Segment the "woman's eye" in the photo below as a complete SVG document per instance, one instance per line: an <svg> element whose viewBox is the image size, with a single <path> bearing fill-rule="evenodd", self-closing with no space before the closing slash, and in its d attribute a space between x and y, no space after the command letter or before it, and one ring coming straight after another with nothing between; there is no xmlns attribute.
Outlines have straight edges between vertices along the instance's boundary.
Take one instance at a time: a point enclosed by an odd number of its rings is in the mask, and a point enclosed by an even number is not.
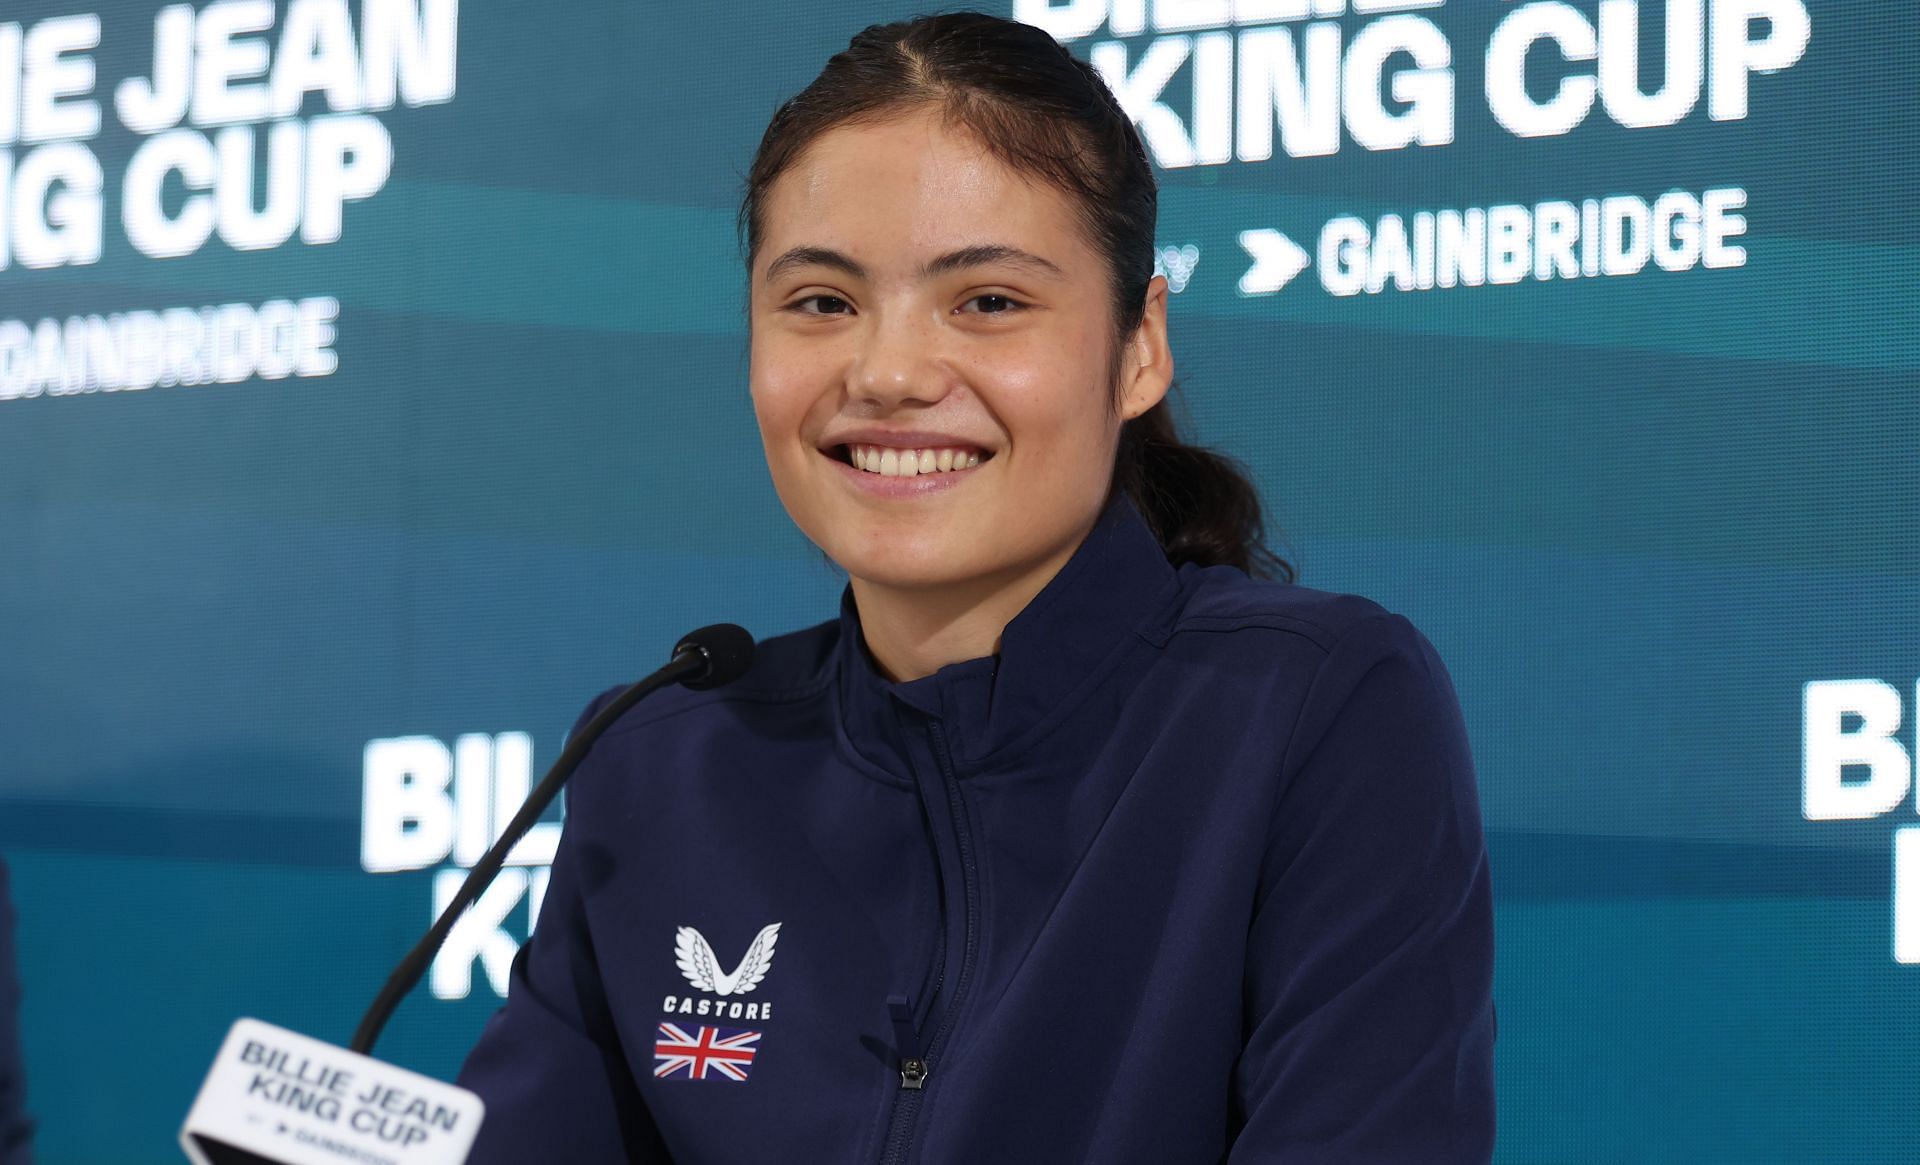
<svg viewBox="0 0 1920 1165"><path fill-rule="evenodd" d="M972 298L968 303L979 303L983 305L980 314L1005 314L1025 306L1008 296L994 293L986 293Z"/></svg>

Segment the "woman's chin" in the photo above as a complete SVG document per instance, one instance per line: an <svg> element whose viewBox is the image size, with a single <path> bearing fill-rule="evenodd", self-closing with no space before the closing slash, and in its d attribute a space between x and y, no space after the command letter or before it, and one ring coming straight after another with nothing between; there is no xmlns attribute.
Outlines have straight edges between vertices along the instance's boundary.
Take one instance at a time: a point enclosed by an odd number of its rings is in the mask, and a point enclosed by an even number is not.
<svg viewBox="0 0 1920 1165"><path fill-rule="evenodd" d="M964 545L948 531L915 536L894 532L891 536L859 539L858 545L830 547L826 551L849 576L869 584L898 589L938 589L965 585L991 574L993 564L981 553L981 547Z"/></svg>
<svg viewBox="0 0 1920 1165"><path fill-rule="evenodd" d="M935 590L963 586L978 581L983 573L973 565L939 560L906 562L893 559L866 561L837 560L850 577L866 584L898 590Z"/></svg>

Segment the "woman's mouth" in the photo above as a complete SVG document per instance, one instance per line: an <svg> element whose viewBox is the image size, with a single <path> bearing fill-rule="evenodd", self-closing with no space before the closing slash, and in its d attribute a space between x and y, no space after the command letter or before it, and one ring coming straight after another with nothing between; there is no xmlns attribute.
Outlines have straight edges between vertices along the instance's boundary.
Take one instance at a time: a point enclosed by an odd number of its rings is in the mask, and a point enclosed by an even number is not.
<svg viewBox="0 0 1920 1165"><path fill-rule="evenodd" d="M874 445L851 444L834 447L837 458L859 470L884 477L911 477L960 471L972 468L991 458L991 453L973 447L957 446L911 449Z"/></svg>

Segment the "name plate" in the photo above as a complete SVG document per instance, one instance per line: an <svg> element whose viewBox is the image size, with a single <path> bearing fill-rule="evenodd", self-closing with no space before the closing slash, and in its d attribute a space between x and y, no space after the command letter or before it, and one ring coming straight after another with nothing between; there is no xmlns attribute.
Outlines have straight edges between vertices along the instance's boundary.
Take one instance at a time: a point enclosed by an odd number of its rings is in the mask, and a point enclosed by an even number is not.
<svg viewBox="0 0 1920 1165"><path fill-rule="evenodd" d="M240 1019L231 1028L181 1130L180 1141L190 1161L200 1165L458 1165L466 1159L485 1111L479 1097L465 1090L255 1019Z"/></svg>

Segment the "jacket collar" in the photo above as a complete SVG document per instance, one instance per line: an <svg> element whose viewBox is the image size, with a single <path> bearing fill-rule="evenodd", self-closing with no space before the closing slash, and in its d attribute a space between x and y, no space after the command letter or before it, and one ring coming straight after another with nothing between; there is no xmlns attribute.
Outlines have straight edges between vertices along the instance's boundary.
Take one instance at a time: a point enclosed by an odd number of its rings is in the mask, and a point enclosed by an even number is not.
<svg viewBox="0 0 1920 1165"><path fill-rule="evenodd" d="M1068 562L1003 630L999 654L951 664L926 677L902 683L891 682L877 670L866 648L850 586L842 594L836 661L841 718L850 745L870 761L896 775L902 774L901 714L904 706L939 721L957 764L964 770L1023 744L1074 703L1119 661L1122 651L1138 637L1160 643L1178 585L1177 576L1147 524L1125 494L1116 492Z"/></svg>

